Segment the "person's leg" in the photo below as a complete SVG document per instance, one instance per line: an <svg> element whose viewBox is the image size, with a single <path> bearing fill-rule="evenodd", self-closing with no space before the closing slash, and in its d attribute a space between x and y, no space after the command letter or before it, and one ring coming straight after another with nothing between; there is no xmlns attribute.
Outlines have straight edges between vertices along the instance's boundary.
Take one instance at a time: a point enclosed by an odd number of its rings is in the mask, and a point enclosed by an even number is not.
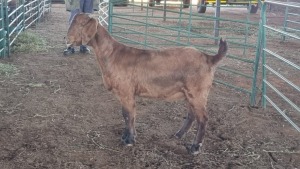
<svg viewBox="0 0 300 169"><path fill-rule="evenodd" d="M88 46L82 45L80 47L80 52L83 53L90 53L90 49L88 48L86 47ZM89 15L92 14L83 10L83 12L84 12Z"/></svg>
<svg viewBox="0 0 300 169"><path fill-rule="evenodd" d="M69 20L69 23L70 25L73 19L76 14L80 13L80 10L79 9L75 9L70 12L70 16L68 22ZM64 55L69 55L75 53L75 48L73 47L68 47L68 48L64 50Z"/></svg>

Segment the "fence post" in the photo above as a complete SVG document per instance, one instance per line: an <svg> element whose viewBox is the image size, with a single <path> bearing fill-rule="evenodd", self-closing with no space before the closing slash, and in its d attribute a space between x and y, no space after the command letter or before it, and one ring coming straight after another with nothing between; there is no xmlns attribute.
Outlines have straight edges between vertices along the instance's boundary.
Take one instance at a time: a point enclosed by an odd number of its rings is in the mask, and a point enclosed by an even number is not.
<svg viewBox="0 0 300 169"><path fill-rule="evenodd" d="M262 54L262 82L262 104L263 108L266 108L266 97L265 99L266 93L266 83L265 85L264 81L266 78L266 70L265 66L266 62L266 52L264 50L266 47L266 33L265 29L266 21L266 3L264 2L262 2L261 11L261 23L260 27L262 34L261 38Z"/></svg>
<svg viewBox="0 0 300 169"><path fill-rule="evenodd" d="M164 5L163 10L164 8L163 17L163 21L166 21L166 0L164 0ZM155 1L154 0L154 2L155 2Z"/></svg>
<svg viewBox="0 0 300 169"><path fill-rule="evenodd" d="M26 13L25 6L25 0L22 0L22 5L23 3L22 10L22 29L25 30L25 11Z"/></svg>
<svg viewBox="0 0 300 169"><path fill-rule="evenodd" d="M39 3L40 5L39 1L41 0L36 0L37 6L37 14L36 18L37 16L36 21L35 25L36 23L35 27L38 23L40 18L39 19L40 13L40 8Z"/></svg>
<svg viewBox="0 0 300 169"><path fill-rule="evenodd" d="M258 37L257 42L255 58L254 63L253 79L252 82L252 89L250 99L250 104L251 106L255 106L256 102L256 96L257 90L256 86L257 82L257 78L259 63L262 52L262 37L263 31L262 18L260 19L259 28ZM263 3L261 0L259 1L260 5L261 7ZM262 8L261 13L267 11L262 11L264 10ZM247 21L249 21L248 18L248 16L247 17ZM249 10L249 12L248 14L251 12Z"/></svg>
<svg viewBox="0 0 300 169"><path fill-rule="evenodd" d="M215 13L215 17L216 19L214 23L214 29L215 45L219 44L218 43L219 31L219 26L220 22L219 17L220 19L220 0L217 0Z"/></svg>
<svg viewBox="0 0 300 169"><path fill-rule="evenodd" d="M179 15L179 19L177 23L179 26L177 38L178 41L180 41L181 30L182 24L182 13L183 5L183 1L181 1Z"/></svg>
<svg viewBox="0 0 300 169"><path fill-rule="evenodd" d="M0 39L2 39L0 45L1 45L0 48L0 57L5 57L6 43L6 36L4 22L4 15L3 8L4 10L3 1L1 1L0 4L0 10L1 8L0 15L0 23L1 27L0 28Z"/></svg>
<svg viewBox="0 0 300 169"><path fill-rule="evenodd" d="M4 14L4 27L6 31L6 44L5 44L7 49L6 52L8 57L10 54L10 40L9 33L10 35L9 24L8 10L7 7L8 9L8 4L7 0L5 0L4 3L4 9L5 7Z"/></svg>
<svg viewBox="0 0 300 169"><path fill-rule="evenodd" d="M148 22L149 13L148 15L149 11L149 3L147 3L146 18L146 26L145 31L144 44L144 48L146 48L147 44L147 40L148 30L148 25L149 27Z"/></svg>
<svg viewBox="0 0 300 169"><path fill-rule="evenodd" d="M108 19L109 17L108 30L111 34L112 32L112 20L113 8L113 4L111 0L109 0L109 14Z"/></svg>
<svg viewBox="0 0 300 169"><path fill-rule="evenodd" d="M289 12L289 8L290 7L286 6L284 20L283 30L286 31L287 29L286 30L287 24L288 14ZM286 36L284 35L282 35L282 41L285 41ZM286 1L289 2L289 0Z"/></svg>
<svg viewBox="0 0 300 169"><path fill-rule="evenodd" d="M189 17L188 32L188 40L187 44L190 45L191 30L192 28L192 6L190 6L189 10L190 8L189 13Z"/></svg>

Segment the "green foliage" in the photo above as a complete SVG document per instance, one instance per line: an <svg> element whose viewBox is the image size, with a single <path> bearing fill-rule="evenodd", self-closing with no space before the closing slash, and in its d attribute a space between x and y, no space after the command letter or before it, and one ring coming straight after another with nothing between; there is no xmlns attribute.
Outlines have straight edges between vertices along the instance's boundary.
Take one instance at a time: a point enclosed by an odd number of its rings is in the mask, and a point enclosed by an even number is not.
<svg viewBox="0 0 300 169"><path fill-rule="evenodd" d="M12 47L12 52L17 53L28 53L37 52L35 53L42 52L47 52L47 48L46 41L42 38L35 34L28 31L24 32L22 32L17 38L15 42Z"/></svg>
<svg viewBox="0 0 300 169"><path fill-rule="evenodd" d="M18 69L13 65L9 64L6 64L0 63L0 75L9 76L14 75L18 73Z"/></svg>

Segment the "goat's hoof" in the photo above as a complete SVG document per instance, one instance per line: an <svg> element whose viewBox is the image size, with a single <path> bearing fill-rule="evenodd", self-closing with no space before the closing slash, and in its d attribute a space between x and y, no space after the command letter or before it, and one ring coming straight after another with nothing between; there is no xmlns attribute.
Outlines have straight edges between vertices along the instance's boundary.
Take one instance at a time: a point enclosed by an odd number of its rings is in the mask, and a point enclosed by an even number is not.
<svg viewBox="0 0 300 169"><path fill-rule="evenodd" d="M178 132L173 136L177 139L181 139L183 135L184 134L182 134Z"/></svg>
<svg viewBox="0 0 300 169"><path fill-rule="evenodd" d="M195 155L199 154L200 152L200 147L202 146L193 144L190 149L190 154Z"/></svg>
<svg viewBox="0 0 300 169"><path fill-rule="evenodd" d="M130 136L131 135L123 135L121 139L125 146L133 146L135 142L135 138Z"/></svg>
<svg viewBox="0 0 300 169"><path fill-rule="evenodd" d="M124 145L127 146L133 146L135 142L135 140L133 139L126 138L128 139L123 140Z"/></svg>

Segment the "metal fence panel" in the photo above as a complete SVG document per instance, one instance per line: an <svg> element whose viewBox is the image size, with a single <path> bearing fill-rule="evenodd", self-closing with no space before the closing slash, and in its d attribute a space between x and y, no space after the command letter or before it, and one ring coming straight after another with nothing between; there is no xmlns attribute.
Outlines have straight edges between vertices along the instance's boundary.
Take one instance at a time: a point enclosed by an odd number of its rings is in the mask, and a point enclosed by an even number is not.
<svg viewBox="0 0 300 169"><path fill-rule="evenodd" d="M298 49L300 46L300 37L297 31L291 32L287 27L287 15L285 16L282 30L279 25L274 24L271 21L270 15L267 15L266 6L269 4L282 6L286 9L285 13L287 13L288 9L295 9L296 14L300 17L300 3L294 2L285 2L283 3L279 1L270 0L266 0L262 5L261 17L262 21L260 26L262 37L262 59L263 79L262 83L263 98L262 102L264 108L267 108L268 104L280 113L296 130L300 132L300 86L300 65L299 52L290 49ZM282 37L289 38L289 42L281 42L281 46L273 46L276 42L280 43Z"/></svg>
<svg viewBox="0 0 300 169"><path fill-rule="evenodd" d="M4 47L0 49L4 48L3 53L0 53L2 58L4 56L9 56L10 52L10 49L14 42L21 32L30 27L36 25L43 16L51 10L51 0L32 0L28 1L22 0L18 0L14 1L13 5L9 6L8 4L14 0L6 0L8 1L3 1L0 15L2 16L0 22L0 36L2 37L3 36L4 41L0 41L0 44L4 44ZM2 39L1 37L0 40Z"/></svg>

